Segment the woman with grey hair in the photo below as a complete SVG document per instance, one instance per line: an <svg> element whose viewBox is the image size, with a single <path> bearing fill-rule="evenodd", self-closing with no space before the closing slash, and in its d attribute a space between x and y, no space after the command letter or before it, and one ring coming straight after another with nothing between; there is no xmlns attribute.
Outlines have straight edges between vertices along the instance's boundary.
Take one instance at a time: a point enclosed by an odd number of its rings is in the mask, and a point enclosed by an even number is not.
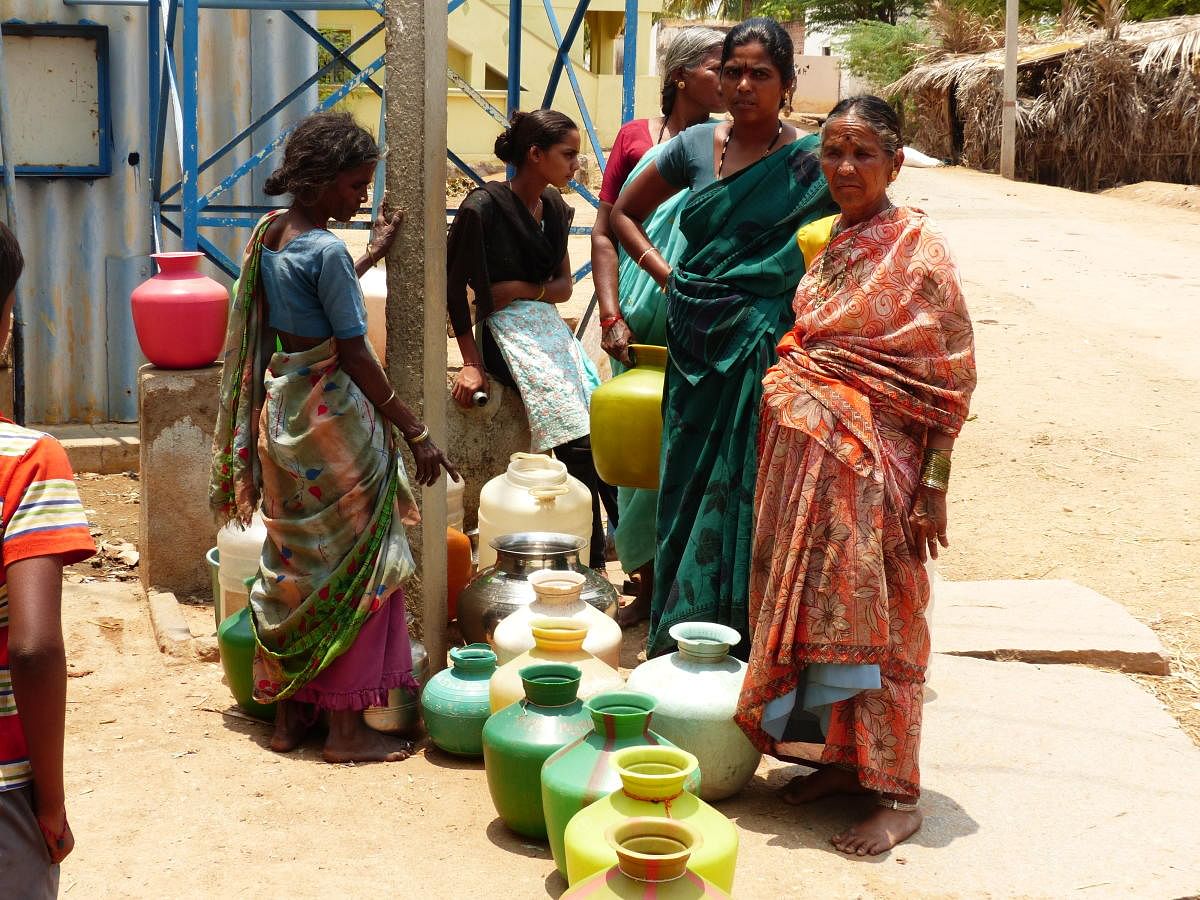
<svg viewBox="0 0 1200 900"><path fill-rule="evenodd" d="M674 36L663 57L662 116L631 121L620 129L606 165L592 241L593 277L601 315L602 347L613 359L613 369L619 374L630 361L629 344L666 345L663 295L654 280L617 246L609 227L609 214L624 185L652 163L665 142L692 125L708 121L711 115L726 110L720 89L719 67L724 34L709 28L689 27ZM625 627L648 617L652 592L657 491L620 487L618 494L619 521L614 539L623 570L636 576L637 599L622 610L620 620ZM686 188L661 205L644 227L673 265L686 244L678 228L678 218L689 192Z"/></svg>

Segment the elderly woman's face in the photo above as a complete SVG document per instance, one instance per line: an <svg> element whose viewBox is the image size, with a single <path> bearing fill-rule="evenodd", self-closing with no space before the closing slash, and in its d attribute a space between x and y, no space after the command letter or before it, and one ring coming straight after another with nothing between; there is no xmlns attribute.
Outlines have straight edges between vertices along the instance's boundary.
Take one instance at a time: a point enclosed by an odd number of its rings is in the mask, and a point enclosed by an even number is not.
<svg viewBox="0 0 1200 900"><path fill-rule="evenodd" d="M903 159L903 150L890 154L886 152L873 128L861 119L851 114L826 123L822 137L821 152L821 165L834 200L842 210L844 223L854 224L873 215L886 205L886 192L889 184L896 177Z"/></svg>
<svg viewBox="0 0 1200 900"><path fill-rule="evenodd" d="M712 47L697 66L682 73L681 79L684 83L683 90L698 104L712 114L726 112L726 102L721 90L721 44Z"/></svg>

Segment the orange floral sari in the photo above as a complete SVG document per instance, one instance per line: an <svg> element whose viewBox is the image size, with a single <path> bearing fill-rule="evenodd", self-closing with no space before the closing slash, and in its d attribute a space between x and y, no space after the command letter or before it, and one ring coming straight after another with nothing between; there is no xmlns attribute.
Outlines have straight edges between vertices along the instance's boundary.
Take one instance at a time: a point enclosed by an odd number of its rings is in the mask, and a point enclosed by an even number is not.
<svg viewBox="0 0 1200 900"><path fill-rule="evenodd" d="M919 795L918 759L924 679L930 644L925 612L929 597L927 572L910 547L907 519L916 489L928 429L957 434L966 418L975 375L972 331L957 270L943 238L919 209L893 208L836 236L800 284L794 302L796 325L779 345L780 359L764 378L750 591L752 652L736 719L760 750L776 752L776 740L762 728L766 705L798 688L805 667L816 663L878 666L880 684L832 705L821 761L855 767L864 788L907 796Z"/></svg>

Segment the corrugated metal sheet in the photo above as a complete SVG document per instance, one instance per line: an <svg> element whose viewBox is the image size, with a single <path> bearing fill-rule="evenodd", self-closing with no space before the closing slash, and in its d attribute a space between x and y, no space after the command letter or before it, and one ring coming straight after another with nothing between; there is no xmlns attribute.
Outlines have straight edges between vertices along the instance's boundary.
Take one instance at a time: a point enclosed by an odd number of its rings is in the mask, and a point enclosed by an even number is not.
<svg viewBox="0 0 1200 900"><path fill-rule="evenodd" d="M129 310L129 292L148 272L152 233L148 184L150 144L147 90L146 8L137 7L67 7L57 0L2 0L0 15L5 21L101 24L109 28L113 172L110 177L92 180L20 178L17 185L18 233L27 262L21 285L26 327L26 400L28 421L43 423L131 421L136 418L136 369L141 363ZM315 69L315 45L279 12L201 10L199 139L202 159L252 122L252 114L266 110ZM269 159L260 174L245 179L219 202L253 203L263 195L256 193L271 164ZM209 189L252 152L248 142L201 177L201 192ZM237 259L247 232L229 230L217 244ZM294 111L276 119L294 118L316 105L315 89L307 101L293 103ZM163 179L174 181L176 153L167 153ZM174 128L169 127L168 142L174 146ZM256 142L266 140L261 128Z"/></svg>

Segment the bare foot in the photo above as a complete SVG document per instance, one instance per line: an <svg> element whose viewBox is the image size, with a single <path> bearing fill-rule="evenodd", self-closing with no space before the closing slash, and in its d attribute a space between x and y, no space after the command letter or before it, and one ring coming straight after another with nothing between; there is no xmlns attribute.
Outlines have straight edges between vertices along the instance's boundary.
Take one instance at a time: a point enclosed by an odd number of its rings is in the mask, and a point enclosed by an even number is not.
<svg viewBox="0 0 1200 900"><path fill-rule="evenodd" d="M654 589L654 564L652 560L637 569L635 573L636 579L635 583L637 592L633 601L618 610L617 621L622 629L628 629L650 618L652 600Z"/></svg>
<svg viewBox="0 0 1200 900"><path fill-rule="evenodd" d="M332 763L367 762L394 762L406 759L413 754L413 746L411 742L388 737L370 728L363 722L361 711L337 711L330 714L330 729L322 754L325 761Z"/></svg>
<svg viewBox="0 0 1200 900"><path fill-rule="evenodd" d="M301 745L316 720L311 705L294 701L279 701L276 705L276 714L273 734L269 746L272 751L282 753L291 752Z"/></svg>
<svg viewBox="0 0 1200 900"><path fill-rule="evenodd" d="M795 777L779 792L779 796L786 802L793 805L807 804L829 796L848 794L863 794L869 792L860 784L854 771L831 765L819 769L808 775Z"/></svg>
<svg viewBox="0 0 1200 900"><path fill-rule="evenodd" d="M918 810L907 811L890 809L881 807L865 819L841 833L832 837L831 842L841 852L856 856L874 856L886 852L915 834L921 827L924 815Z"/></svg>
<svg viewBox="0 0 1200 900"><path fill-rule="evenodd" d="M648 599L644 601L640 596L632 601L620 607L617 616L617 622L622 629L629 629L650 618L650 603Z"/></svg>

